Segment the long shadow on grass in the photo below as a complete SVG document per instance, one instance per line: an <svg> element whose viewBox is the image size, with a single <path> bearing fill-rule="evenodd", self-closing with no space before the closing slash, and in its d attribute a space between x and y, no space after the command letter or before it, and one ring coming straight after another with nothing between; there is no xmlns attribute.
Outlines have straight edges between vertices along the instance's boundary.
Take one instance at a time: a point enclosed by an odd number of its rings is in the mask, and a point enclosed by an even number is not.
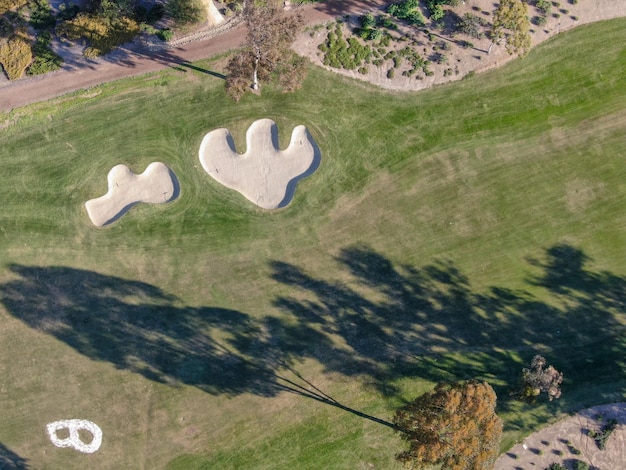
<svg viewBox="0 0 626 470"><path fill-rule="evenodd" d="M285 391L324 403L391 427L392 424L343 405L309 382L292 367L296 359L313 356L313 348L332 346L324 333L316 331L305 324L291 324L272 317L256 319L242 312L219 308L186 306L177 298L149 284L66 267L40 267L11 265L10 269L17 279L0 286L0 301L10 313L31 327L60 339L80 353L94 360L108 361L121 369L130 370L160 383L193 385L209 393L235 395L247 392L267 397Z"/></svg>
<svg viewBox="0 0 626 470"><path fill-rule="evenodd" d="M28 470L29 466L26 459L22 458L17 454L6 447L4 444L0 443L0 469L5 470Z"/></svg>
<svg viewBox="0 0 626 470"><path fill-rule="evenodd" d="M477 378L500 384L495 390L503 397L519 375L522 365L537 352L543 353L556 368L564 372L568 383L584 384L615 383L625 380L626 343L623 320L626 303L626 279L608 272L595 272L586 268L586 255L574 247L562 244L548 249L540 260L530 260L529 268L535 272L527 281L539 298L526 291L493 286L484 292L475 291L467 278L451 261L441 261L418 267L392 264L386 257L364 246L346 247L337 258L340 281L316 278L295 265L274 261L272 279L293 288L293 295L274 299L281 316L254 317L239 311L210 307L191 307L157 287L148 284L66 267L9 266L15 279L0 286L0 300L8 312L31 327L57 337L90 359L105 361L163 383L193 385L209 393L235 395L246 392L269 397L286 390L373 419L340 404L297 373L297 362L311 357L330 371L356 378L387 395L395 395L397 379L416 377L437 381Z"/></svg>
<svg viewBox="0 0 626 470"><path fill-rule="evenodd" d="M341 274L341 282L313 277L297 266L277 261L273 263L273 279L294 287L294 295L276 299L275 305L294 318L293 322L308 325L333 340L334 348L326 345L317 352L316 358L330 371L363 378L383 393L395 394L394 381L404 377L419 377L437 381L477 378L508 384L496 387L497 394L506 396L525 364L521 363L516 354L529 361L536 352L547 355L551 363L564 372L568 383L610 383L625 379L626 345L623 318L626 301L626 279L608 272L594 272L585 268L586 256L577 248L567 245L558 245L548 249L542 259L529 262L537 272L528 281L529 285L542 287L541 299L526 291L493 286L485 292L474 292L468 278L450 261L441 261L417 268L413 266L395 266L385 257L364 246L345 248L336 259L348 276Z"/></svg>
<svg viewBox="0 0 626 470"><path fill-rule="evenodd" d="M66 267L40 267L13 265L9 267L18 279L0 286L0 301L10 313L31 327L56 337L91 359L112 362L117 368L130 370L155 381L174 385L183 383L196 386L212 394L236 394L248 392L264 396L274 395L281 389L273 372L288 363L292 355L311 337L310 332L301 332L298 326L283 327L278 320L268 319L258 321L241 312L218 308L186 306L177 298L149 284ZM281 328L290 344L284 344L272 336L271 328Z"/></svg>

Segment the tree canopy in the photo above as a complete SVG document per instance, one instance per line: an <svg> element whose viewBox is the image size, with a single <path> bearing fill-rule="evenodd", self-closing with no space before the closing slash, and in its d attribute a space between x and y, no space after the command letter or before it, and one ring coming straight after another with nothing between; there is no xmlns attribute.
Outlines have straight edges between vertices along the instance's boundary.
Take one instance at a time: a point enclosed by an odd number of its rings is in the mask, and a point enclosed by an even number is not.
<svg viewBox="0 0 626 470"><path fill-rule="evenodd" d="M248 31L245 48L232 58L227 65L228 76L226 86L227 92L235 101L239 100L245 91L251 87L255 90L260 82L268 82L273 74L277 74L279 83L287 92L298 88L304 77L304 63L289 47L294 40L298 30L302 25L304 21L301 15L286 15L279 4L272 0L262 3L247 1L242 12Z"/></svg>
<svg viewBox="0 0 626 470"><path fill-rule="evenodd" d="M539 355L535 355L532 360L530 368L526 368L522 369L523 389L522 393L525 398L533 399L542 392L547 393L550 401L561 396L561 391L560 386L563 380L563 374L550 365L546 367L547 363L546 359Z"/></svg>
<svg viewBox="0 0 626 470"><path fill-rule="evenodd" d="M401 434L401 438L409 443L409 449L396 456L407 468L420 469L440 464L443 470L475 470L492 468L499 451L499 444L502 433L502 422L495 412L497 396L491 386L484 382L472 380L458 383L438 383L434 390L419 397L396 411L393 422Z"/></svg>
<svg viewBox="0 0 626 470"><path fill-rule="evenodd" d="M493 43L498 43L504 39L506 48L509 54L518 54L523 55L527 54L531 47L532 43L530 35L530 22L528 16L528 5L521 0L501 0L494 13L493 19L492 36Z"/></svg>

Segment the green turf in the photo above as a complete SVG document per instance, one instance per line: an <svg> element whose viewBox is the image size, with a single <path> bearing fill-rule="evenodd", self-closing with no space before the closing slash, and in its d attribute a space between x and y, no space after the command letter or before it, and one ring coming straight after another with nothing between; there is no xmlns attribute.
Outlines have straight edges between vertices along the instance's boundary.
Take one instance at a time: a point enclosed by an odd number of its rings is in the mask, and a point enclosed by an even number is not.
<svg viewBox="0 0 626 470"><path fill-rule="evenodd" d="M504 448L561 413L598 403L624 399L626 384L624 325L626 221L626 139L626 50L621 41L625 19L577 28L559 36L501 69L415 94L389 93L312 68L302 90L285 96L269 87L234 104L224 96L222 80L203 72L174 70L118 82L2 115L0 243L1 377L0 457L12 452L37 468L368 468L392 468L400 443L387 426L368 418L390 419L394 408L438 381L478 377L495 385L505 426ZM255 119L274 118L285 146L294 126L305 123L321 148L322 162L316 174L300 182L291 206L275 212L258 211L241 196L215 183L200 168L196 153L204 133L219 127L230 128L240 152L245 151L245 130ZM112 226L98 230L90 224L82 203L106 192L106 173L120 162L138 172L157 159L170 165L181 183L180 198L168 205L135 207ZM510 385L535 352L542 352L566 377L562 399L551 403L523 404L509 396ZM90 456L52 447L45 434L45 423L68 418L92 419L104 429L102 450ZM211 71L213 61L196 64Z"/></svg>

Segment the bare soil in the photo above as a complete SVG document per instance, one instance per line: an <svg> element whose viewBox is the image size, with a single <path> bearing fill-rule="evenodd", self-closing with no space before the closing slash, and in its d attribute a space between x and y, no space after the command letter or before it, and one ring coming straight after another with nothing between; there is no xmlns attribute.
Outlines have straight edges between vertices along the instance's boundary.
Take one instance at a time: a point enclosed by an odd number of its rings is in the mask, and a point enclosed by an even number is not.
<svg viewBox="0 0 626 470"><path fill-rule="evenodd" d="M543 429L525 439L500 457L495 464L494 470L525 470L533 468L539 470L546 469L551 463L559 463L569 469L573 469L577 461L586 462L592 469L611 470L624 470L626 463L626 403L603 405L584 410ZM607 440L605 450L600 450L595 440L589 435L589 431L599 432L609 419L615 419L618 423L617 427Z"/></svg>
<svg viewBox="0 0 626 470"><path fill-rule="evenodd" d="M359 71L327 68L346 76L366 81L387 89L396 90L420 90L438 84L461 79L470 72L479 73L504 64L517 57L508 53L503 44L492 46L488 34L496 2L492 0L466 0L458 7L454 8L443 28L437 27L429 21L423 28L405 25L390 33L395 39L395 50L408 46L414 47L418 53L430 61L429 68L434 72L431 77L420 73L410 77L402 74L409 68L405 65L395 70L394 78L388 78L388 70L394 66L390 59L380 66L368 65L368 72L364 74ZM568 0L561 0L561 4L554 2L546 24L540 27L531 24L531 38L534 46L557 34L583 24L611 18L626 16L626 0L579 0L575 5ZM293 47L299 54L310 58L315 64L323 67L323 54L318 47L327 37L327 28L311 28L300 35ZM375 5L371 4L356 8L343 17L343 38L350 36L355 28L360 26L360 16L370 12L381 15L390 2L383 2ZM483 27L483 36L480 40L454 31L455 15L459 18L468 13L473 14L490 25ZM529 6L530 19L541 15L535 7ZM436 58L440 54L446 58L438 64ZM374 41L360 41L365 44L374 45ZM463 47L466 42L472 43L471 47ZM425 29L431 33L430 38Z"/></svg>

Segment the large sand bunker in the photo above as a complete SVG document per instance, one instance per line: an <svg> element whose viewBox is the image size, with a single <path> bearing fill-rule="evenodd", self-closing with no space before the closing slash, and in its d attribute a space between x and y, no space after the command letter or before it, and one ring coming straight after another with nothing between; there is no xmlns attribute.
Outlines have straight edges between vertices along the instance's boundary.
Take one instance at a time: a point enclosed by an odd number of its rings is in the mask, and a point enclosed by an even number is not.
<svg viewBox="0 0 626 470"><path fill-rule="evenodd" d="M173 173L165 164L158 162L152 162L142 174L137 175L126 166L121 164L112 168L108 175L108 192L102 197L86 201L85 206L89 216L94 225L101 226L108 224L118 219L134 205L140 202L149 203L163 203L168 202L176 198L179 192L177 179Z"/></svg>
<svg viewBox="0 0 626 470"><path fill-rule="evenodd" d="M286 206L292 199L299 180L313 173L319 165L321 157L319 149L305 126L301 125L294 128L288 148L283 151L279 150L277 125L270 119L262 119L254 122L246 132L246 151L244 155L237 153L232 136L227 129L217 129L206 134L201 144L199 152L200 162L207 173L223 185L239 192L256 205L265 209L274 209Z"/></svg>

